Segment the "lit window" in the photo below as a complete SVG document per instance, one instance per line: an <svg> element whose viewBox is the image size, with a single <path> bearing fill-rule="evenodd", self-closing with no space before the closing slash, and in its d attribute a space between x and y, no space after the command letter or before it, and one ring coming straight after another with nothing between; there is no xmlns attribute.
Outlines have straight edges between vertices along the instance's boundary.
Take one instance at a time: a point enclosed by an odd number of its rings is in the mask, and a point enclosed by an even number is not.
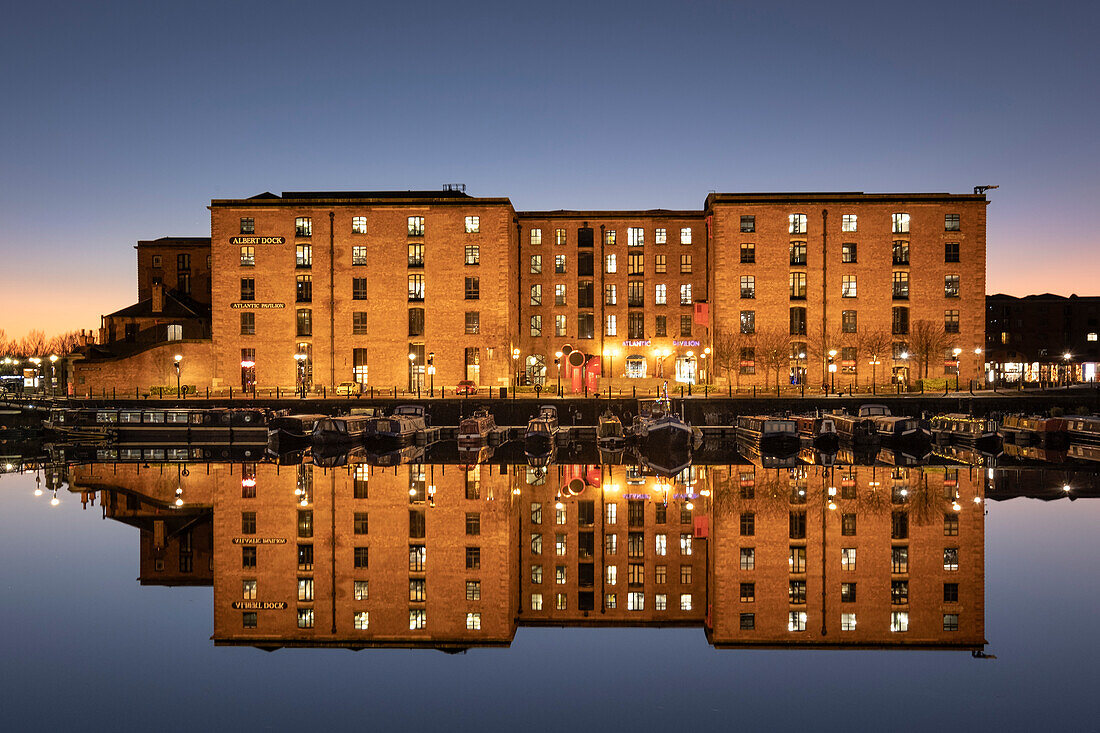
<svg viewBox="0 0 1100 733"><path fill-rule="evenodd" d="M630 227L628 230L628 246L644 246L644 229L639 227Z"/></svg>
<svg viewBox="0 0 1100 733"><path fill-rule="evenodd" d="M480 257L479 245L465 245L465 256L464 265L479 265Z"/></svg>
<svg viewBox="0 0 1100 733"><path fill-rule="evenodd" d="M854 631L856 628L856 613L841 613L841 631Z"/></svg>
<svg viewBox="0 0 1100 733"><path fill-rule="evenodd" d="M692 594L680 594L680 610L684 611L688 611L692 610Z"/></svg>
<svg viewBox="0 0 1100 733"><path fill-rule="evenodd" d="M468 612L466 615L466 630L481 630L481 612Z"/></svg>
<svg viewBox="0 0 1100 733"><path fill-rule="evenodd" d="M805 214L790 214L788 218L789 220L789 234L805 234L806 230L807 218Z"/></svg>
<svg viewBox="0 0 1100 733"><path fill-rule="evenodd" d="M531 286L530 293L530 305L534 306L538 306L542 305L542 285L536 283Z"/></svg>
<svg viewBox="0 0 1100 733"><path fill-rule="evenodd" d="M535 593L531 595L531 611L541 611L543 606L543 597L541 593Z"/></svg>
<svg viewBox="0 0 1100 733"><path fill-rule="evenodd" d="M424 217L418 216L413 216L407 218L407 231L409 236L423 236L425 227L424 222Z"/></svg>
<svg viewBox="0 0 1100 733"><path fill-rule="evenodd" d="M530 319L530 335L533 337L539 337L542 333L542 315L532 315Z"/></svg>
<svg viewBox="0 0 1100 733"><path fill-rule="evenodd" d="M474 233L479 233L480 229L480 220L478 216L465 216L465 233L469 234Z"/></svg>
<svg viewBox="0 0 1100 733"><path fill-rule="evenodd" d="M743 264L750 264L755 263L755 243L742 243L740 246L740 262Z"/></svg>
<svg viewBox="0 0 1100 733"><path fill-rule="evenodd" d="M296 245L296 266L300 268L309 268L312 264L312 245Z"/></svg>
<svg viewBox="0 0 1100 733"><path fill-rule="evenodd" d="M542 565L536 564L531 566L531 580L532 584L541 584L543 580L543 570Z"/></svg>
<svg viewBox="0 0 1100 733"><path fill-rule="evenodd" d="M531 274L542 274L542 259L541 255L532 255L530 259L530 270Z"/></svg>
<svg viewBox="0 0 1100 733"><path fill-rule="evenodd" d="M740 215L740 233L751 233L755 232L755 215Z"/></svg>
<svg viewBox="0 0 1100 733"><path fill-rule="evenodd" d="M755 299L755 276L751 275L742 275L740 278L740 297L743 299Z"/></svg>
<svg viewBox="0 0 1100 733"><path fill-rule="evenodd" d="M857 263L857 243L842 243L842 263Z"/></svg>
<svg viewBox="0 0 1100 733"><path fill-rule="evenodd" d="M255 248L252 246L242 246L240 249L240 266L255 266Z"/></svg>
<svg viewBox="0 0 1100 733"><path fill-rule="evenodd" d="M247 218L240 218L240 234L245 235L250 235L255 233L255 223L254 218L249 217ZM154 263L154 266L159 266L159 261ZM159 257L155 257L154 260L159 260Z"/></svg>
<svg viewBox="0 0 1100 733"><path fill-rule="evenodd" d="M957 298L960 294L960 276L956 274L945 275L945 283L944 285L945 297L952 298Z"/></svg>
<svg viewBox="0 0 1100 733"><path fill-rule="evenodd" d="M788 628L788 632L802 632L806 630L807 614L805 611L789 611Z"/></svg>
<svg viewBox="0 0 1100 733"><path fill-rule="evenodd" d="M692 305L693 302L692 297L692 286L689 282L680 286L680 305Z"/></svg>
<svg viewBox="0 0 1100 733"><path fill-rule="evenodd" d="M843 570L856 570L856 548L842 548L842 553L841 557L842 567Z"/></svg>
<svg viewBox="0 0 1100 733"><path fill-rule="evenodd" d="M530 229L530 245L540 245L542 241L542 234L541 229Z"/></svg>
<svg viewBox="0 0 1100 733"><path fill-rule="evenodd" d="M842 232L857 232L857 215L853 214L844 214L842 217Z"/></svg>
<svg viewBox="0 0 1100 733"><path fill-rule="evenodd" d="M688 556L692 555L693 547L693 538L691 533L681 533L680 538L680 549L681 555Z"/></svg>
<svg viewBox="0 0 1100 733"><path fill-rule="evenodd" d="M297 611L297 626L300 628L314 628L314 612L312 608L299 608Z"/></svg>
<svg viewBox="0 0 1100 733"><path fill-rule="evenodd" d="M353 584L353 596L354 600L359 601L368 600L368 596L369 592L368 587L368 581L364 580L356 580Z"/></svg>
<svg viewBox="0 0 1100 733"><path fill-rule="evenodd" d="M605 335L610 336L617 336L617 319L616 315L606 315Z"/></svg>
<svg viewBox="0 0 1100 733"><path fill-rule="evenodd" d="M857 297L857 279L856 275L842 275L842 297L847 298L853 298Z"/></svg>
<svg viewBox="0 0 1100 733"><path fill-rule="evenodd" d="M557 593L555 597L555 605L557 610L566 610L568 606L567 605L567 595L564 593Z"/></svg>
<svg viewBox="0 0 1100 733"><path fill-rule="evenodd" d="M945 548L944 551L943 569L949 571L957 571L959 566L958 548Z"/></svg>
<svg viewBox="0 0 1100 733"><path fill-rule="evenodd" d="M359 630L367 630L369 627L369 611L356 611L354 614L353 625L354 629Z"/></svg>
<svg viewBox="0 0 1100 733"><path fill-rule="evenodd" d="M555 285L555 306L561 306L566 305L566 285L560 283Z"/></svg>
<svg viewBox="0 0 1100 733"><path fill-rule="evenodd" d="M681 228L680 233L680 243L683 245L690 245L692 242L692 228Z"/></svg>
<svg viewBox="0 0 1100 733"><path fill-rule="evenodd" d="M365 266L367 263L367 246L352 246L352 266Z"/></svg>
<svg viewBox="0 0 1100 733"><path fill-rule="evenodd" d="M1094 342L1098 341L1098 334L1095 332L1089 332L1087 335L1087 341Z"/></svg>
<svg viewBox="0 0 1100 733"><path fill-rule="evenodd" d="M312 233L311 219L308 217L297 217L295 221L295 234L299 237L310 237Z"/></svg>
<svg viewBox="0 0 1100 733"><path fill-rule="evenodd" d="M410 609L409 614L409 630L421 630L426 628L426 609Z"/></svg>
<svg viewBox="0 0 1100 733"><path fill-rule="evenodd" d="M628 595L628 610L633 611L639 611L644 610L644 594L640 592L630 592Z"/></svg>
<svg viewBox="0 0 1100 733"><path fill-rule="evenodd" d="M566 316L563 314L557 314L555 317L555 336L563 337L567 335L566 328Z"/></svg>
<svg viewBox="0 0 1100 733"><path fill-rule="evenodd" d="M565 534L555 534L555 554L559 556L565 556L567 547Z"/></svg>
<svg viewBox="0 0 1100 733"><path fill-rule="evenodd" d="M656 594L654 598L654 606L655 610L660 611L665 611L667 608L667 595L662 593L663 594Z"/></svg>
<svg viewBox="0 0 1100 733"><path fill-rule="evenodd" d="M905 632L908 630L909 616L908 612L902 611L895 611L891 613L891 632Z"/></svg>
<svg viewBox="0 0 1100 733"><path fill-rule="evenodd" d="M566 230L563 228L559 228L555 230L555 243L558 245L562 245L566 244Z"/></svg>
<svg viewBox="0 0 1100 733"><path fill-rule="evenodd" d="M612 593L606 593L604 600L604 604L607 609L615 609L617 606L617 601L616 594Z"/></svg>
<svg viewBox="0 0 1100 733"><path fill-rule="evenodd" d="M560 274L566 273L566 255L562 254L557 254L559 255L555 255L555 273Z"/></svg>
<svg viewBox="0 0 1100 733"><path fill-rule="evenodd" d="M755 570L755 552L754 548L749 547L740 549L740 570Z"/></svg>
<svg viewBox="0 0 1100 733"><path fill-rule="evenodd" d="M559 566L561 565L555 567L555 584L566 584L566 570L565 566Z"/></svg>
<svg viewBox="0 0 1100 733"><path fill-rule="evenodd" d="M680 270L681 274L692 274L692 255L681 255L681 261Z"/></svg>
<svg viewBox="0 0 1100 733"><path fill-rule="evenodd" d="M252 579L242 581L242 597L246 600L255 600L257 595L257 580Z"/></svg>
<svg viewBox="0 0 1100 733"><path fill-rule="evenodd" d="M666 284L655 284L655 305L664 305L667 303L666 294Z"/></svg>
<svg viewBox="0 0 1100 733"><path fill-rule="evenodd" d="M959 625L959 621L958 614L950 613L952 614L943 614L943 625L942 627L944 631L958 631Z"/></svg>
<svg viewBox="0 0 1100 733"><path fill-rule="evenodd" d="M961 219L959 214L945 214L945 231L961 231Z"/></svg>
<svg viewBox="0 0 1100 733"><path fill-rule="evenodd" d="M607 230L605 233L605 244L612 246L616 244L616 230Z"/></svg>
<svg viewBox="0 0 1100 733"><path fill-rule="evenodd" d="M910 215L907 213L894 213L892 217L893 224L892 233L909 233L910 229Z"/></svg>
<svg viewBox="0 0 1100 733"><path fill-rule="evenodd" d="M366 217L362 216L354 216L352 222L352 233L357 234L365 234L367 229Z"/></svg>
<svg viewBox="0 0 1100 733"><path fill-rule="evenodd" d="M609 534L605 536L605 554L609 555L613 555L617 554L617 534Z"/></svg>
<svg viewBox="0 0 1100 733"><path fill-rule="evenodd" d="M667 554L667 535L663 534L657 534L655 537L655 551L657 556L663 556Z"/></svg>
<svg viewBox="0 0 1100 733"><path fill-rule="evenodd" d="M655 244L662 245L667 244L667 230L663 228L655 229Z"/></svg>

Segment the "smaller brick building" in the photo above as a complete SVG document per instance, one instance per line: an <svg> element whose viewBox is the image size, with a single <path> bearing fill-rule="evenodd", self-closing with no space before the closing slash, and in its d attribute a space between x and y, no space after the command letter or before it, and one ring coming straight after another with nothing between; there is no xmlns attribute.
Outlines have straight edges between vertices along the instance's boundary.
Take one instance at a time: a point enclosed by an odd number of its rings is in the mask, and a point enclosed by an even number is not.
<svg viewBox="0 0 1100 733"><path fill-rule="evenodd" d="M1067 297L1048 293L1021 297L999 294L986 296L986 359L987 379L1000 384L1039 383L1060 384L1097 381L1100 358L1100 297L1071 295Z"/></svg>

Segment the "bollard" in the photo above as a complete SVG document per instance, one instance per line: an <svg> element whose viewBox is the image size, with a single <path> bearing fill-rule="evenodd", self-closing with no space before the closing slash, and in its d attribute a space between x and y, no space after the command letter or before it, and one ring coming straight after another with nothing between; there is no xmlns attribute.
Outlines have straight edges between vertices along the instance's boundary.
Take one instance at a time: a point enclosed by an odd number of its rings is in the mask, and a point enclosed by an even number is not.
<svg viewBox="0 0 1100 733"><path fill-rule="evenodd" d="M374 389L373 384L370 388L370 396L373 401L374 398Z"/></svg>
<svg viewBox="0 0 1100 733"><path fill-rule="evenodd" d="M229 388L229 399L232 400L233 394L233 388L231 385Z"/></svg>
<svg viewBox="0 0 1100 733"><path fill-rule="evenodd" d="M756 396L756 386L754 383L753 388L753 397L755 400Z"/></svg>
<svg viewBox="0 0 1100 733"><path fill-rule="evenodd" d="M278 385L276 387L276 399L279 399L280 393L280 389Z"/></svg>
<svg viewBox="0 0 1100 733"><path fill-rule="evenodd" d="M728 390L728 398L732 399L732 383L728 382L727 386Z"/></svg>
<svg viewBox="0 0 1100 733"><path fill-rule="evenodd" d="M704 385L704 398L707 399L709 394L709 385Z"/></svg>
<svg viewBox="0 0 1100 733"><path fill-rule="evenodd" d="M632 399L636 399L636 386L634 385L632 385Z"/></svg>

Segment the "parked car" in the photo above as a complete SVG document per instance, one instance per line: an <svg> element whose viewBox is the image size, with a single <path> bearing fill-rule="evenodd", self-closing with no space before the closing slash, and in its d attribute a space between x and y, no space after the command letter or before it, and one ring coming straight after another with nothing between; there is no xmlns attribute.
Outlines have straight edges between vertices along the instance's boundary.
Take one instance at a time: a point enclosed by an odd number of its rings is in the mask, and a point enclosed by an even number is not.
<svg viewBox="0 0 1100 733"><path fill-rule="evenodd" d="M455 394L474 395L478 394L478 386L471 380L461 380L455 388Z"/></svg>
<svg viewBox="0 0 1100 733"><path fill-rule="evenodd" d="M350 381L348 382L343 382L337 385L336 390L336 395L358 395L362 393L362 384L354 381Z"/></svg>

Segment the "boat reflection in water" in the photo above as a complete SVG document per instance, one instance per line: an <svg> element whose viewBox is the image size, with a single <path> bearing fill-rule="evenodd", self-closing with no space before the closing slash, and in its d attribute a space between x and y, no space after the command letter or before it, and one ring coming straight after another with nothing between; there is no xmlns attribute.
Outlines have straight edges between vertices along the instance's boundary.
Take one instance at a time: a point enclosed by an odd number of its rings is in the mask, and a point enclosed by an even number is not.
<svg viewBox="0 0 1100 733"><path fill-rule="evenodd" d="M984 640L984 503L995 482L995 470L957 465L929 467L812 465L766 468L746 462L691 466L673 477L657 475L637 465L600 464L410 463L382 468L353 457L337 468L316 466L307 458L300 466L271 463L84 463L64 467L64 477L86 505L100 504L106 517L140 527L141 583L160 585L213 585L214 644L263 647L420 647L454 651L481 646L507 646L523 626L698 626L714 647L949 649L983 653Z"/></svg>

